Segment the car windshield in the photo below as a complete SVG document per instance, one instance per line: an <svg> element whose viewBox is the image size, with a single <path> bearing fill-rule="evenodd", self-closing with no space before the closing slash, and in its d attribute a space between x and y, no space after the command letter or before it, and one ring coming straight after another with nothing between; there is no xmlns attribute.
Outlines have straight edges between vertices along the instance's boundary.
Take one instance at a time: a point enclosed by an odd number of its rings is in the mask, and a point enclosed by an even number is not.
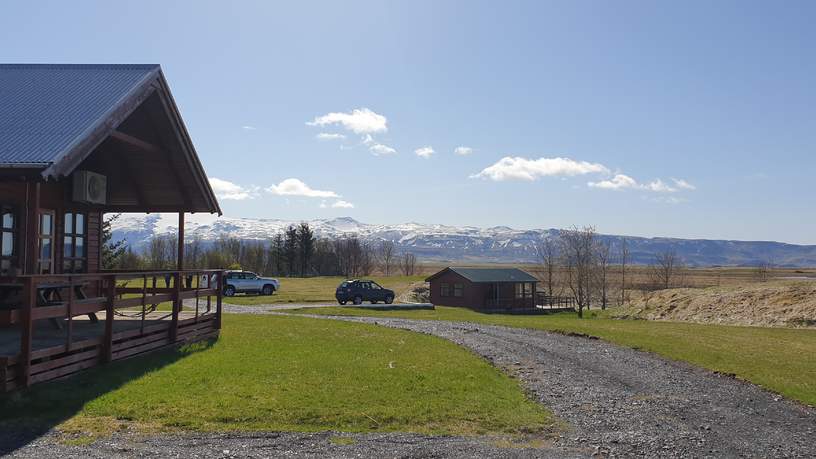
<svg viewBox="0 0 816 459"><path fill-rule="evenodd" d="M375 282L371 281L373 282L370 282L370 288L373 289L382 289L382 287Z"/></svg>
<svg viewBox="0 0 816 459"><path fill-rule="evenodd" d="M347 282L343 282L340 284L340 288L345 288L349 286L349 283Z"/></svg>

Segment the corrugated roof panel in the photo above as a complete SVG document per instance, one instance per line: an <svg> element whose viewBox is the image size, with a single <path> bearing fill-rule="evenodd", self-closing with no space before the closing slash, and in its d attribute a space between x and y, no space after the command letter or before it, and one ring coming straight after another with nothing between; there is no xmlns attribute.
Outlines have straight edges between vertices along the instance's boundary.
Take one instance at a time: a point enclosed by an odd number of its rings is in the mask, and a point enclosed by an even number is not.
<svg viewBox="0 0 816 459"><path fill-rule="evenodd" d="M524 271L514 268L468 268L450 267L449 269L464 277L472 282L538 282L536 278Z"/></svg>
<svg viewBox="0 0 816 459"><path fill-rule="evenodd" d="M159 65L110 65L0 64L0 164L50 164L76 142L82 139L83 134L95 126L126 97L159 69Z"/></svg>

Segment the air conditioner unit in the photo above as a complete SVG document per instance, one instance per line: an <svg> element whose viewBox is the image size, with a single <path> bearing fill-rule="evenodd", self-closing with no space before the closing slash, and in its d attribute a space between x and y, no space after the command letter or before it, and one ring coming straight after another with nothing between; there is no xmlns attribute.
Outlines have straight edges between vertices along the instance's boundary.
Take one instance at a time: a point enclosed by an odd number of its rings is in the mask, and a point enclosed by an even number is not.
<svg viewBox="0 0 816 459"><path fill-rule="evenodd" d="M106 198L107 194L106 185L107 180L106 176L96 173L88 171L76 171L73 175L73 201L89 204L106 204Z"/></svg>

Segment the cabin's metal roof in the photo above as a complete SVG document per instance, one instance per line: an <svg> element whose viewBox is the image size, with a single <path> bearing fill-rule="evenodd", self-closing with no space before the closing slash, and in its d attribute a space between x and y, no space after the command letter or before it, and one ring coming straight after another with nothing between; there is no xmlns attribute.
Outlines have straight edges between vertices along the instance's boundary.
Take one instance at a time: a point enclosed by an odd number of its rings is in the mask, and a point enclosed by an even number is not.
<svg viewBox="0 0 816 459"><path fill-rule="evenodd" d="M136 91L159 74L160 65L146 65L24 64L0 64L0 167L29 167L44 168L56 162L80 142Z"/></svg>
<svg viewBox="0 0 816 459"><path fill-rule="evenodd" d="M470 281L476 283L503 282L537 282L538 280L533 276L522 270L515 268L471 268L449 267L429 277L428 281L447 271L451 271L456 273Z"/></svg>

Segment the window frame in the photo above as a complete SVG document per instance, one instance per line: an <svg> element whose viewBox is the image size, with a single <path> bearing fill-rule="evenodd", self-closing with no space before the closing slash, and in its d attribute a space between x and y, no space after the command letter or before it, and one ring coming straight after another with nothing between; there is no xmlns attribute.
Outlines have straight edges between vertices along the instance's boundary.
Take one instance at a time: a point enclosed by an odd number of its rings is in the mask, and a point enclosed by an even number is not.
<svg viewBox="0 0 816 459"><path fill-rule="evenodd" d="M464 295L464 283L455 283L453 284L452 295L453 297L462 298Z"/></svg>
<svg viewBox="0 0 816 459"><path fill-rule="evenodd" d="M451 292L450 283L445 282L441 282L443 283L440 283L440 296L443 297L449 297L451 296Z"/></svg>
<svg viewBox="0 0 816 459"><path fill-rule="evenodd" d="M19 224L15 206L3 204L0 207L0 276L14 276L14 271L17 267L18 253L18 248ZM11 242L10 255L3 255L2 252L4 237L6 233L10 234ZM10 214L12 219L11 228L6 228L2 220L6 214ZM2 264L8 261L8 266L7 271L3 271Z"/></svg>
<svg viewBox="0 0 816 459"><path fill-rule="evenodd" d="M63 211L62 226L62 273L86 273L88 268L88 214L85 212L74 210ZM70 256L66 256L65 252L66 248L65 239L71 239L71 252ZM82 239L83 256L77 256L77 240ZM71 217L71 232L65 230L66 222L69 214ZM82 215L82 231L78 232L77 215Z"/></svg>

